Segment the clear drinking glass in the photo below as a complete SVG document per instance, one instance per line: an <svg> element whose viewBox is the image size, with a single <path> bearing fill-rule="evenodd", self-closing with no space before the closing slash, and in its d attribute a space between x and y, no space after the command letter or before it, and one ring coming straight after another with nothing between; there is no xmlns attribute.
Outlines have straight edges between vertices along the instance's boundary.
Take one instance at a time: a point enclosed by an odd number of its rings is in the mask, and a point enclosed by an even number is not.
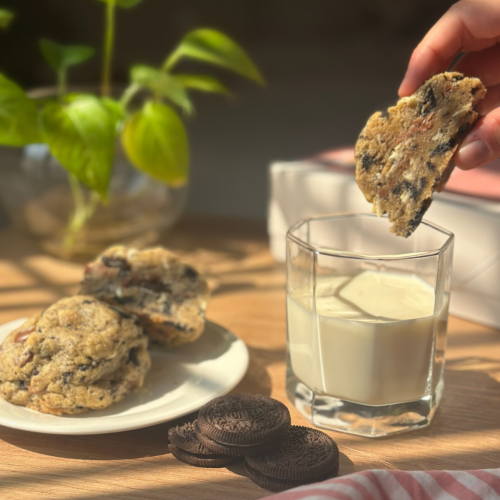
<svg viewBox="0 0 500 500"><path fill-rule="evenodd" d="M441 399L444 384L443 377L454 234L424 221L410 238L397 237L389 231L387 220L371 214L341 214L314 217L301 221L291 228L287 235L287 394L292 403L316 426L365 436L377 437L422 427L429 424Z"/></svg>

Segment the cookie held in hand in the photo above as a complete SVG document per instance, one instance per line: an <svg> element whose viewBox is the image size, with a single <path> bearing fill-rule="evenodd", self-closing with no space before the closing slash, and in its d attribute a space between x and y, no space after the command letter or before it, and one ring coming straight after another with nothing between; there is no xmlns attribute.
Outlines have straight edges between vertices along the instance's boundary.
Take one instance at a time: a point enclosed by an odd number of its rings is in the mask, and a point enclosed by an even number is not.
<svg viewBox="0 0 500 500"><path fill-rule="evenodd" d="M371 116L358 139L355 150L357 183L368 201L373 203L373 211L380 216L387 213L392 224L391 231L401 236L408 237L416 230L432 200L432 193L443 189L454 167L452 159L461 142L479 116L475 105L486 95L486 89L478 78L465 77L459 73L441 73L430 78L413 95L401 99L395 106L388 109L388 115L384 117L380 111Z"/></svg>

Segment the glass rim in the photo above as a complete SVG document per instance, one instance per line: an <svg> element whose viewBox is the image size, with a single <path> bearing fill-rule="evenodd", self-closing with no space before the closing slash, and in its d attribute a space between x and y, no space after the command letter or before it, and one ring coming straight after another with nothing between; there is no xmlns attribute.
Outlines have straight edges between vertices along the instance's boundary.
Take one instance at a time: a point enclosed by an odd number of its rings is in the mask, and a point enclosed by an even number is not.
<svg viewBox="0 0 500 500"><path fill-rule="evenodd" d="M317 220L337 219L343 217L365 217L375 219L388 218L387 214L380 217L373 213L353 212L343 212L337 213L311 216L298 221L287 230L286 239L292 241L307 250L319 255L348 258L363 260L380 260L387 261L396 260L415 259L440 255L447 250L454 240L454 234L451 232L433 223L423 219L420 223L447 236L446 241L438 249L428 250L417 252L393 254L375 254L375 255L339 250L330 250L320 249L307 243L292 233L302 225L310 221Z"/></svg>

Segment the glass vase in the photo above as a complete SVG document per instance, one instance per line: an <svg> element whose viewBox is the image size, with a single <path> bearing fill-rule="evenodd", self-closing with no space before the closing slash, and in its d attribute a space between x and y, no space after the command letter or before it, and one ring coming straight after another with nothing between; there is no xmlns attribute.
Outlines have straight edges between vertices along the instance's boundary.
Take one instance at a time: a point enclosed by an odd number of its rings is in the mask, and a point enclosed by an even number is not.
<svg viewBox="0 0 500 500"><path fill-rule="evenodd" d="M134 168L129 162L118 143L109 190L109 201L105 204L98 202L89 190L78 183L80 202L80 215L86 220L75 223L77 206L73 184L72 190L67 172L50 153L45 144L32 144L23 148L19 154L9 150L4 150L4 163L1 168L3 181L0 190L3 203L14 226L33 235L39 242L44 251L60 258L74 260L87 260L112 244L123 243L139 247L154 244L161 231L165 231L175 223L181 214L187 198L187 186L174 189L156 181Z"/></svg>

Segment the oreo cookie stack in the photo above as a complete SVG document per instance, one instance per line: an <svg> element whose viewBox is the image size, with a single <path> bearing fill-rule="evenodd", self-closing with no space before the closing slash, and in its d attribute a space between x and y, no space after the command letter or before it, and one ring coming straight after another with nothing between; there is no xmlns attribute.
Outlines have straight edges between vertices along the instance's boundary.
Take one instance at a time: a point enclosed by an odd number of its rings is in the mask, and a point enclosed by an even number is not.
<svg viewBox="0 0 500 500"><path fill-rule="evenodd" d="M274 399L260 395L239 394L220 397L209 402L199 410L198 420L170 429L169 434L170 444L169 449L176 458L188 464L201 467L223 467L244 458L248 475L258 485L271 491L280 491L302 485L324 480L337 475L339 464L339 453L336 445L331 438L321 431L305 427L292 426L289 412L285 405Z"/></svg>
<svg viewBox="0 0 500 500"><path fill-rule="evenodd" d="M239 457L230 456L214 453L204 446L197 438L196 434L197 420L170 429L168 435L170 441L169 450L177 459L187 464L199 467L208 467L213 468L224 467L238 461Z"/></svg>

